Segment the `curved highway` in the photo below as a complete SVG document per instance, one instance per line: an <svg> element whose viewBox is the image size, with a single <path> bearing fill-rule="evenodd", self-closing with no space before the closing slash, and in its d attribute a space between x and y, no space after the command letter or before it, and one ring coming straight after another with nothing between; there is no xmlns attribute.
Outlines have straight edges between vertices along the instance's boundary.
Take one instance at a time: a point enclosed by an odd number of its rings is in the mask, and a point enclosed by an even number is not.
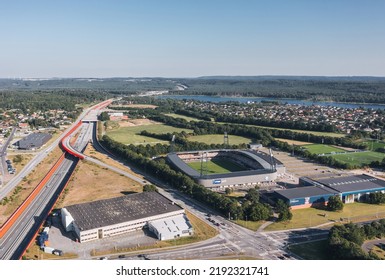
<svg viewBox="0 0 385 280"><path fill-rule="evenodd" d="M44 186L24 211L20 212L18 218L4 234L0 241L0 259L20 259L22 255L49 213L54 205L58 197L63 190L74 170L79 158L67 153L64 158L57 167ZM112 101L105 101L83 112L75 123L65 131L62 136L58 138L55 142L38 154L26 167L19 174L19 180L14 180L7 190L2 190L6 195L12 188L12 186L16 186L24 176L28 174L53 148L61 142L67 141L80 129L80 133L75 142L74 146L82 152L88 143L88 138L93 129L93 124L89 124L85 125L79 122L85 117L89 115L93 108L99 109L107 105Z"/></svg>

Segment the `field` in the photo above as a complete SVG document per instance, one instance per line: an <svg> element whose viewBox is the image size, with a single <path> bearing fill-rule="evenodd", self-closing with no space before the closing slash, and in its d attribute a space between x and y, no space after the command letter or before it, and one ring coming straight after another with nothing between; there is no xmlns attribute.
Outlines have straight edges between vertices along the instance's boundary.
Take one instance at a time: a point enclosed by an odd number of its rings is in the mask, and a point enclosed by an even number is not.
<svg viewBox="0 0 385 280"><path fill-rule="evenodd" d="M372 220L378 218L385 218L385 205L377 205L362 203L352 203L350 204L345 204L342 212L333 212L311 208L292 210L293 216L292 220L288 222L282 222L274 223L268 226L266 230L270 231L279 230L303 228L318 226L323 224L337 222L343 220L344 222L351 221L355 222L362 221Z"/></svg>
<svg viewBox="0 0 385 280"><path fill-rule="evenodd" d="M224 135L222 134L211 134L207 135L199 135L187 137L189 141L202 142L208 144L223 144L224 142ZM247 144L251 143L252 142L250 138L232 135L228 135L229 143L230 145Z"/></svg>
<svg viewBox="0 0 385 280"><path fill-rule="evenodd" d="M162 133L169 133L185 131L186 132L192 132L191 130L187 129L176 128L174 127L161 124L148 124L148 125L125 127L120 127L116 129L107 130L106 134L114 140L120 142L124 144L132 144L137 145L142 144L146 145L146 144L169 143L169 142L150 137L140 135L140 132L145 130L149 132L161 134Z"/></svg>
<svg viewBox="0 0 385 280"><path fill-rule="evenodd" d="M191 117L178 114L170 113L168 114L164 114L167 116L175 118L180 118L184 119L189 122L192 121L203 121L201 120L200 119Z"/></svg>
<svg viewBox="0 0 385 280"><path fill-rule="evenodd" d="M336 152L345 152L345 150L328 145L320 144L310 144L312 145L307 145L301 146L306 149L311 153L316 154L328 154Z"/></svg>
<svg viewBox="0 0 385 280"><path fill-rule="evenodd" d="M233 172L245 170L244 168L233 162L228 160L220 159L212 159L207 162L207 173L210 174L220 174ZM192 162L188 163L188 165L199 172L200 172L201 168L201 162L199 161L197 162Z"/></svg>
<svg viewBox="0 0 385 280"><path fill-rule="evenodd" d="M356 152L348 153L344 154L332 155L332 157L341 162L357 165L363 166L369 164L373 161L380 161L380 163L384 157L385 159L385 153L373 152L367 151L369 152Z"/></svg>
<svg viewBox="0 0 385 280"><path fill-rule="evenodd" d="M69 182L67 187L63 192L55 206L55 208L60 208L69 205L111 198L124 195L124 194L132 192L142 192L142 186L138 183L126 177L92 163L85 161L80 161L75 169L75 173Z"/></svg>

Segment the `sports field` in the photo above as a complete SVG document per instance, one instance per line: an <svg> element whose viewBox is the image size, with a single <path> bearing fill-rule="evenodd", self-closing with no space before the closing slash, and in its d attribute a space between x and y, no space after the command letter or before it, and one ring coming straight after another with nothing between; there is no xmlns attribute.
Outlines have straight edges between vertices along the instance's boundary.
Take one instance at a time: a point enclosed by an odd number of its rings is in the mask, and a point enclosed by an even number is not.
<svg viewBox="0 0 385 280"><path fill-rule="evenodd" d="M212 159L203 164L204 168L206 168L207 172L207 174L221 174L228 173L245 170L243 167L229 160L223 159ZM195 162L189 162L188 165L199 172L201 171L201 163L202 162L199 161Z"/></svg>
<svg viewBox="0 0 385 280"><path fill-rule="evenodd" d="M154 138L140 135L140 132L145 130L149 132L161 134L162 133L169 133L185 131L186 132L192 132L192 130L179 128L161 124L150 124L148 125L135 126L127 127L122 127L115 129L108 130L106 134L113 139L124 144L132 144L137 145L142 144L146 145L147 144L168 143L168 141L164 141Z"/></svg>
<svg viewBox="0 0 385 280"><path fill-rule="evenodd" d="M373 161L380 161L380 163L384 157L385 159L385 154L383 153L367 151L365 152L353 152L342 154L332 155L332 157L341 162L357 165L363 166L369 164Z"/></svg>
<svg viewBox="0 0 385 280"><path fill-rule="evenodd" d="M367 141L363 141L362 144L365 144L369 150L374 151L376 151L378 149L385 149L385 142L373 140L369 140Z"/></svg>
<svg viewBox="0 0 385 280"><path fill-rule="evenodd" d="M303 147L309 151L310 153L319 154L328 154L338 152L345 152L345 150L328 145L320 144L312 144L310 145L305 145L301 146Z"/></svg>
<svg viewBox="0 0 385 280"><path fill-rule="evenodd" d="M224 135L222 134L211 134L207 135L199 135L187 137L189 141L202 142L208 144L223 144L224 142ZM229 144L232 145L244 144L248 144L252 142L250 138L243 137L234 135L228 135Z"/></svg>

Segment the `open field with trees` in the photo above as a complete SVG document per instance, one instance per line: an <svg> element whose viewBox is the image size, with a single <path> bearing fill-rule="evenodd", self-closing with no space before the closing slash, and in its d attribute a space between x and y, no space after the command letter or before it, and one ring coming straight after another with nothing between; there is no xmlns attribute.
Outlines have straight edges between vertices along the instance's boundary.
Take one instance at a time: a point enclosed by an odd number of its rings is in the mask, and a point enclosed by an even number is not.
<svg viewBox="0 0 385 280"><path fill-rule="evenodd" d="M385 142L381 141L373 140L365 140L367 141L362 141L362 144L366 145L368 150L372 151L381 152L385 152Z"/></svg>
<svg viewBox="0 0 385 280"><path fill-rule="evenodd" d="M138 126L124 127L120 127L116 129L107 130L106 134L113 139L121 143L138 145L139 144L145 144L167 143L170 141L164 141L146 136L140 135L140 131L141 132L145 130L149 132L156 133L169 133L185 131L186 132L193 132L189 129L179 128L161 124L150 124L148 125Z"/></svg>
<svg viewBox="0 0 385 280"><path fill-rule="evenodd" d="M385 205L376 205L364 203L353 203L349 204L344 204L343 210L339 212L333 212L325 210L313 208L299 209L292 211L293 217L291 221L281 222L275 223L268 226L265 230L269 231L289 229L312 227L321 225L326 223L335 222L341 222L354 221L362 221L385 217Z"/></svg>
<svg viewBox="0 0 385 280"><path fill-rule="evenodd" d="M213 159L206 162L208 163L203 163L203 169L207 171L207 174L220 174L233 172L246 170L241 166L239 165L234 162L224 159ZM201 163L202 162L199 161L195 162L189 162L188 165L199 172L200 172L201 168Z"/></svg>

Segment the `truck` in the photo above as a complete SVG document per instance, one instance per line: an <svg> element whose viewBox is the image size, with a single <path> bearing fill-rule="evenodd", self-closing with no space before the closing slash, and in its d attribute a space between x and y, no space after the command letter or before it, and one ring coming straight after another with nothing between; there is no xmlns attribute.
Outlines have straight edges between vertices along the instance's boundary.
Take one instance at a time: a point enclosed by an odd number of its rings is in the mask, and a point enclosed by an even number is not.
<svg viewBox="0 0 385 280"><path fill-rule="evenodd" d="M63 255L63 251L58 249L54 249L56 250L52 250L54 251L52 252L54 255L61 256Z"/></svg>
<svg viewBox="0 0 385 280"><path fill-rule="evenodd" d="M54 254L52 253L56 250L55 249L51 247L45 246L43 250L44 252L50 254Z"/></svg>

